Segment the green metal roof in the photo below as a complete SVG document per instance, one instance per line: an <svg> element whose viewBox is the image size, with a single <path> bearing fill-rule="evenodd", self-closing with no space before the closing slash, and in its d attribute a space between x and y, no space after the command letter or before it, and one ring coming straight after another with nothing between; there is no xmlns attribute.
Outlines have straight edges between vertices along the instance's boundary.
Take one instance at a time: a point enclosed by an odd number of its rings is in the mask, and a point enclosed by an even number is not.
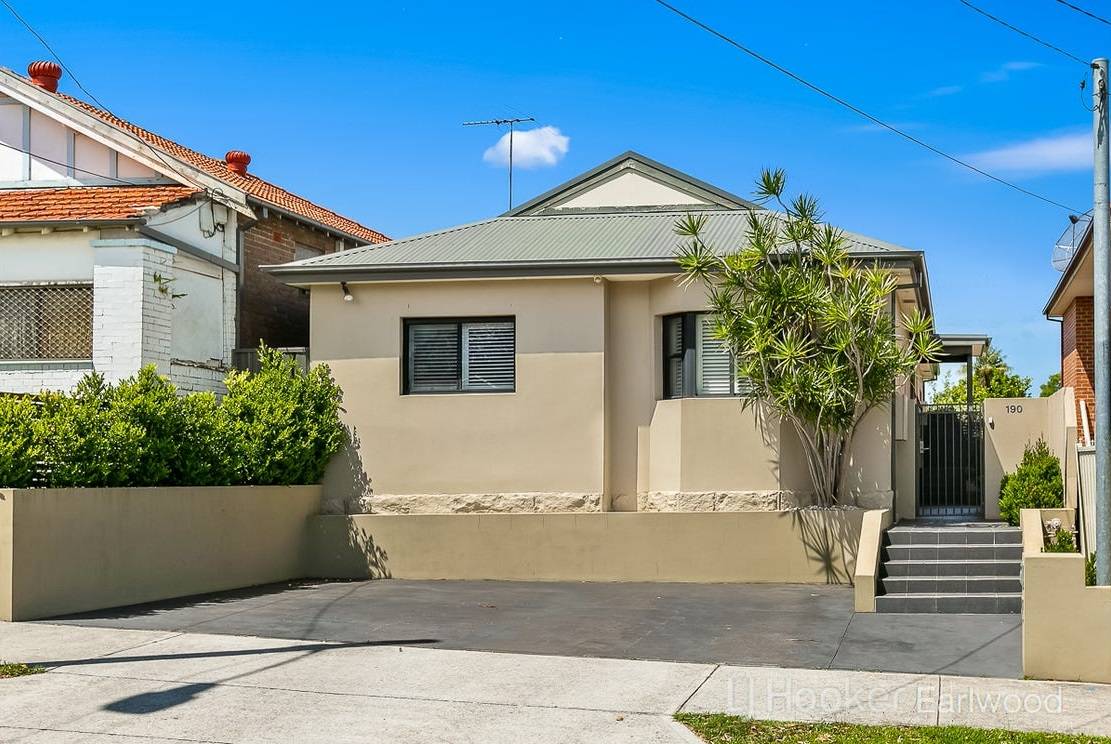
<svg viewBox="0 0 1111 744"><path fill-rule="evenodd" d="M703 238L710 244L727 251L741 247L747 232L749 209L729 210L697 207L693 209L577 211L570 210L533 216L505 216L375 245L370 245L264 269L291 279L328 274L339 282L348 271L364 275L406 269L503 267L544 265L563 266L668 264L672 262L681 239L675 232L675 222L693 211L707 215ZM879 258L917 253L897 245L852 233L845 233L850 252L855 256Z"/></svg>

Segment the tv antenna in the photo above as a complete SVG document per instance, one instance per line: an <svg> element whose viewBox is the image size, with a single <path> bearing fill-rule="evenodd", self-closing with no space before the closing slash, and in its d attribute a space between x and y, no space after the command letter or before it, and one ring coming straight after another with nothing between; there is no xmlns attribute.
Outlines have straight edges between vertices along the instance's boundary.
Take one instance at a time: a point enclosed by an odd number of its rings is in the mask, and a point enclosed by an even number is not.
<svg viewBox="0 0 1111 744"><path fill-rule="evenodd" d="M479 126L488 125L501 126L508 125L509 132L508 197L509 210L513 208L513 136L514 126L519 123L528 122L534 122L535 118L531 117L505 118L464 122L462 126Z"/></svg>

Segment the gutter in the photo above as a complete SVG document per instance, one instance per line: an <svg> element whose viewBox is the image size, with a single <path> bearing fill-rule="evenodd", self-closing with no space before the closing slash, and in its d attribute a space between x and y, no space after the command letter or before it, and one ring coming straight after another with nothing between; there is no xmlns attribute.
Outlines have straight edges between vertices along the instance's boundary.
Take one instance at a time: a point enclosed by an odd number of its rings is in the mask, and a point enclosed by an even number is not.
<svg viewBox="0 0 1111 744"><path fill-rule="evenodd" d="M341 281L364 282L433 279L466 279L528 277L585 276L601 274L678 273L678 266L674 259L651 258L645 259L560 261L555 260L482 262L447 262L439 264L411 264L401 263L370 265L286 264L259 266L261 270L290 283L337 283ZM878 258L875 254L855 254L857 259L873 259L877 265L895 267L909 266L917 278L919 300L929 309L928 283L924 281L925 275L923 257L921 251L909 251L901 253L890 252Z"/></svg>
<svg viewBox="0 0 1111 744"><path fill-rule="evenodd" d="M92 220L73 219L29 221L0 221L0 228L33 229L82 228L86 227L93 228L136 225L145 222L145 217Z"/></svg>

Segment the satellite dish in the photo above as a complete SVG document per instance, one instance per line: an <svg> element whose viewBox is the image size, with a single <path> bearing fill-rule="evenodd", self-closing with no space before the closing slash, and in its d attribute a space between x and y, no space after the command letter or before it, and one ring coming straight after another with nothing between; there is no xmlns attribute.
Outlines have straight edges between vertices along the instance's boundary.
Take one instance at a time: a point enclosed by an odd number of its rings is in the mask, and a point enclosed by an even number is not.
<svg viewBox="0 0 1111 744"><path fill-rule="evenodd" d="M1070 215L1070 224L1057 240L1053 249L1051 260L1051 264L1055 270L1062 272L1067 269L1085 236L1091 223L1091 214L1079 215Z"/></svg>
<svg viewBox="0 0 1111 744"><path fill-rule="evenodd" d="M1070 263L1075 251L1075 247L1071 245L1064 245L1059 243L1054 246L1051 261L1052 267L1059 272L1065 271Z"/></svg>

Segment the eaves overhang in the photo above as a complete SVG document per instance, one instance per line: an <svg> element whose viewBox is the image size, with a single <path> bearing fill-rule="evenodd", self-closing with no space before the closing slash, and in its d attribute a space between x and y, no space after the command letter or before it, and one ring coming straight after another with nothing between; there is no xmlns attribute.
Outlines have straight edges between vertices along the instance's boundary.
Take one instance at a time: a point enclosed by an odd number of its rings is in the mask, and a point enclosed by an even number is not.
<svg viewBox="0 0 1111 744"><path fill-rule="evenodd" d="M603 260L566 261L448 262L432 264L415 264L400 262L391 264L322 266L309 264L262 265L260 269L291 285L304 285L346 282L410 281L456 279L537 278L647 274L678 274L680 269L674 258ZM851 254L853 258L884 268L908 268L914 280L916 296L925 313L933 312L923 252L919 251L892 251L880 255L873 253Z"/></svg>

